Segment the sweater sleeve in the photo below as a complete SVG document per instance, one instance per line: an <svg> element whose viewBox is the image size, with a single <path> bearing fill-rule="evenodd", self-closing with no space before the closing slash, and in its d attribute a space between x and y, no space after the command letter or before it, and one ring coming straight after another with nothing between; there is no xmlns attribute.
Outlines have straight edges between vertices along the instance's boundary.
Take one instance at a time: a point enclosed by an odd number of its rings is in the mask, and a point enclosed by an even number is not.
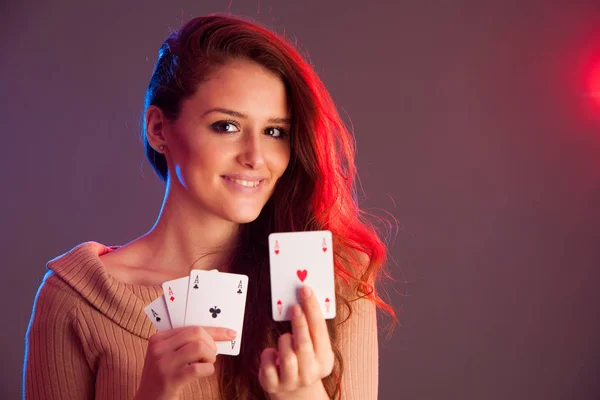
<svg viewBox="0 0 600 400"><path fill-rule="evenodd" d="M376 306L371 300L361 298L351 302L353 312L349 319L340 325L338 333L340 350L344 361L344 371L341 383L341 400L376 400L378 393L378 341L376 311Z"/></svg>
<svg viewBox="0 0 600 400"><path fill-rule="evenodd" d="M94 376L86 359L81 341L76 330L78 306L78 300L68 287L61 288L61 283L54 281L52 275L41 284L34 303L33 310L25 338L25 354L23 376L23 399L57 399L92 399L94 395Z"/></svg>

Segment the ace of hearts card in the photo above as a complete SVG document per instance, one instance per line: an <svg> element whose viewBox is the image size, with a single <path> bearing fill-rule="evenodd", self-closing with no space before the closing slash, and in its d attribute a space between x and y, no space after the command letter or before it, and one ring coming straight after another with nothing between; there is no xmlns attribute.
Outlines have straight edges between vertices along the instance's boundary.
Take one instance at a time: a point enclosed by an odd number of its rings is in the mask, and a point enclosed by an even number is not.
<svg viewBox="0 0 600 400"><path fill-rule="evenodd" d="M269 235L269 252L271 287L272 316L275 321L289 321L291 317L291 306L300 302L299 293L299 288L305 285L310 286L318 301L325 319L333 319L336 315L336 308L332 235L329 230L311 231L274 233Z"/></svg>

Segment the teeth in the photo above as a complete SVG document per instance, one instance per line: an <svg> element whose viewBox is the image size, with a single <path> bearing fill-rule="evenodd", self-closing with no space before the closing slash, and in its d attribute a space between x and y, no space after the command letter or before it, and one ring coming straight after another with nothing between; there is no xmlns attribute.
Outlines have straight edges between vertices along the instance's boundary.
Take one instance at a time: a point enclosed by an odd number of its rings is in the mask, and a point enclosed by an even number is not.
<svg viewBox="0 0 600 400"><path fill-rule="evenodd" d="M260 181L250 181L234 179L227 177L227 179L246 187L255 187L259 185Z"/></svg>

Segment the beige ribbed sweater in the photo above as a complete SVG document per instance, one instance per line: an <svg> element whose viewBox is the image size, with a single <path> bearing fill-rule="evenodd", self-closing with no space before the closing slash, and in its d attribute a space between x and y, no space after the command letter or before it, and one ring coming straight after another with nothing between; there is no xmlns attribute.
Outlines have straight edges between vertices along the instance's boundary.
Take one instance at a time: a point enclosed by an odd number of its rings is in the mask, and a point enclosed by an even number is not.
<svg viewBox="0 0 600 400"><path fill-rule="evenodd" d="M138 286L117 281L109 275L99 256L115 248L88 241L49 262L47 272L37 294L26 337L23 391L26 399L97 399L108 400L133 399L140 382L149 337L157 332L143 310L146 305L162 294L161 286ZM377 361L377 335L375 307L365 299L354 303L356 312L340 329L340 344L346 368L342 386L342 399L370 400L376 399L378 374ZM182 392L180 399L219 399L218 379L214 376L190 382Z"/></svg>

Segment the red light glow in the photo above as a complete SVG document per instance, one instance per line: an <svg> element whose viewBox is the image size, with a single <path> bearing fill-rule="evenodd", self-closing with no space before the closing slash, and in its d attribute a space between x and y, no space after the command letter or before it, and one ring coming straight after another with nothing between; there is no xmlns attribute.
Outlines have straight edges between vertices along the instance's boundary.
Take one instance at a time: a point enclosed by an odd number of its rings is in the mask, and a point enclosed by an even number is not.
<svg viewBox="0 0 600 400"><path fill-rule="evenodd" d="M592 68L590 75L589 84L589 93L592 98L599 107L600 105L600 61Z"/></svg>

